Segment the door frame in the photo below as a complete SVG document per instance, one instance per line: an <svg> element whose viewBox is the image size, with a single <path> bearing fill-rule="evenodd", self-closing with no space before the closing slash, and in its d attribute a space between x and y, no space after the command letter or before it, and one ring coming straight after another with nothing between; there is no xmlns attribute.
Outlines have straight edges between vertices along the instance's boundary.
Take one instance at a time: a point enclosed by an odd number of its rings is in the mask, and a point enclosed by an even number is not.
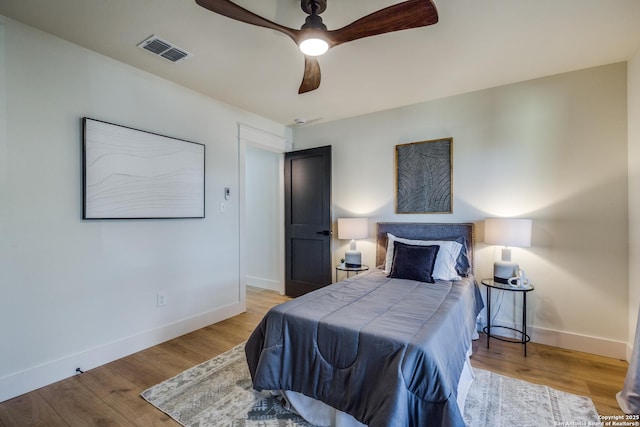
<svg viewBox="0 0 640 427"><path fill-rule="evenodd" d="M248 145L268 151L281 154L278 167L279 178L278 199L278 206L284 206L284 153L293 150L293 144L285 138L238 122L239 177L239 298L244 311L246 308L246 296L247 250L248 246L246 224L246 149ZM284 208L278 214L278 223L273 225L278 228L279 242L280 247L277 256L280 267L280 283L278 292L284 296L285 267L284 230Z"/></svg>

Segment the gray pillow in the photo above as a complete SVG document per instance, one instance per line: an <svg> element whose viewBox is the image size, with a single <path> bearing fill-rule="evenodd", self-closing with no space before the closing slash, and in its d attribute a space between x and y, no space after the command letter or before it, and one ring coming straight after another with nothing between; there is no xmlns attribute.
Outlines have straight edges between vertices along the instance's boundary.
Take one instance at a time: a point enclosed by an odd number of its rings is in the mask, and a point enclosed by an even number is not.
<svg viewBox="0 0 640 427"><path fill-rule="evenodd" d="M463 277L467 277L471 273L471 269L469 251L467 239L463 237L459 237L454 240L462 245L462 247L456 261L456 270L459 275Z"/></svg>

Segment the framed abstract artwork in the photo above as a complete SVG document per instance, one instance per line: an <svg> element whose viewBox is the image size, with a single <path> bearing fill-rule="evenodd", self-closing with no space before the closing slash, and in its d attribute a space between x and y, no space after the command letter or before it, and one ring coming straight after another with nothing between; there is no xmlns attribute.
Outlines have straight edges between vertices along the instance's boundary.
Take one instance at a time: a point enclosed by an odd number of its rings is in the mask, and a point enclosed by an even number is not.
<svg viewBox="0 0 640 427"><path fill-rule="evenodd" d="M205 218L205 145L104 122L84 117L83 122L83 219L140 219L163 218Z"/></svg>
<svg viewBox="0 0 640 427"><path fill-rule="evenodd" d="M419 213L452 213L452 157L453 137L440 139L396 145L396 213L402 214Z"/></svg>

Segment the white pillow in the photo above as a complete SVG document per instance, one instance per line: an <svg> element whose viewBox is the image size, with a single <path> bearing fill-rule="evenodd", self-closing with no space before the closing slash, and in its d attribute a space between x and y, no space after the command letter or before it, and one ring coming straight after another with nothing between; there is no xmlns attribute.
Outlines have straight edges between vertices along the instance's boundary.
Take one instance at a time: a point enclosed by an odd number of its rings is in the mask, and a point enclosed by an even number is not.
<svg viewBox="0 0 640 427"><path fill-rule="evenodd" d="M389 274L392 266L394 249L394 241L396 241L407 244L420 246L435 245L440 246L436 259L432 276L436 280L452 281L461 279L456 270L456 262L459 254L462 248L462 244L454 241L426 240L412 240L397 237L387 232L388 242L384 270L385 274Z"/></svg>

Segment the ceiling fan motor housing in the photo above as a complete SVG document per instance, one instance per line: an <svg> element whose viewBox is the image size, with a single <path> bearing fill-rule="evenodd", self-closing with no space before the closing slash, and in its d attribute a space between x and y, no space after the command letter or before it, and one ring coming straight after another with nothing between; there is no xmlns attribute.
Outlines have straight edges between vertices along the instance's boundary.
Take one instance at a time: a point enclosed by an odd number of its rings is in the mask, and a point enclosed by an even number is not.
<svg viewBox="0 0 640 427"><path fill-rule="evenodd" d="M302 30L309 29L316 29L326 31L327 29L326 25L323 22L321 17L317 15L309 15L305 20L305 24L303 24L301 28Z"/></svg>

